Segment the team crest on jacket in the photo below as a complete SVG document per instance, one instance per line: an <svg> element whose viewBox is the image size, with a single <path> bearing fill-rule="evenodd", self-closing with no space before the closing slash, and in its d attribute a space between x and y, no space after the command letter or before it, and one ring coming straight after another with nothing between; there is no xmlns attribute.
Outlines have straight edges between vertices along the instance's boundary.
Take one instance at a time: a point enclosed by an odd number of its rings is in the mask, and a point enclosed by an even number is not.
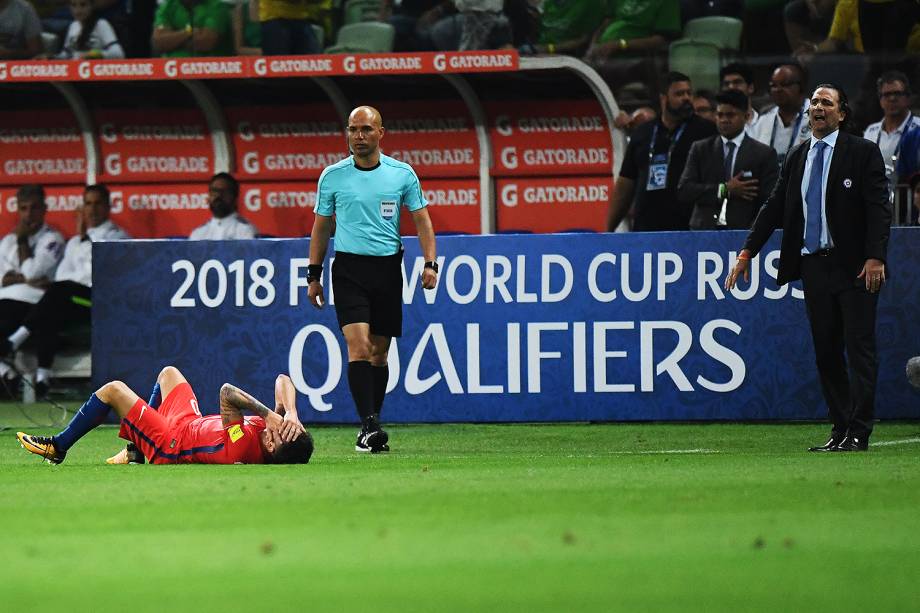
<svg viewBox="0 0 920 613"><path fill-rule="evenodd" d="M846 178L843 182L843 186L847 189L851 188L853 183L851 179L850 178Z"/></svg>

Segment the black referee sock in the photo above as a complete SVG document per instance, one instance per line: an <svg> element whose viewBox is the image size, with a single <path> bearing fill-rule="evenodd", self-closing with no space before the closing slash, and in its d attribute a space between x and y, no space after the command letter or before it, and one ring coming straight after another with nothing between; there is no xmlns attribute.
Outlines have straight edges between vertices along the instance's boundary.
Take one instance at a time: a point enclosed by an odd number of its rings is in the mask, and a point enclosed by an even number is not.
<svg viewBox="0 0 920 613"><path fill-rule="evenodd" d="M372 366L374 386L374 409L376 413L380 414L385 397L389 374L388 363L381 366Z"/></svg>
<svg viewBox="0 0 920 613"><path fill-rule="evenodd" d="M374 379L373 368L369 360L348 362L348 380L351 393L359 416L363 424L368 416L374 414Z"/></svg>

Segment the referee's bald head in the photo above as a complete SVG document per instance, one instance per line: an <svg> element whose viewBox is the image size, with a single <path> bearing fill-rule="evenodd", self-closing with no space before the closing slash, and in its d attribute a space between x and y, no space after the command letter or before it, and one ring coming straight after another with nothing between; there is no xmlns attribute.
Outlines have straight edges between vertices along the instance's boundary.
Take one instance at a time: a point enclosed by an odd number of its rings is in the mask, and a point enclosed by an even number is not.
<svg viewBox="0 0 920 613"><path fill-rule="evenodd" d="M358 120L359 123L366 121L377 127L382 127L382 117L379 111L374 107L366 105L361 105L352 110L349 116L349 124L354 120Z"/></svg>

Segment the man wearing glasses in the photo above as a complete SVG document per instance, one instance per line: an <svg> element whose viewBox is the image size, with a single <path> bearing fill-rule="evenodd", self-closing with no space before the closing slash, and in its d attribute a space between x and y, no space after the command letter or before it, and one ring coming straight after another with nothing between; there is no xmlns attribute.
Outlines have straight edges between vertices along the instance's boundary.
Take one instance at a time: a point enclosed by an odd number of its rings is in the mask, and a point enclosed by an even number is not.
<svg viewBox="0 0 920 613"><path fill-rule="evenodd" d="M884 113L883 119L868 126L863 134L865 138L877 144L882 154L886 169L886 175L892 188L896 185L898 178L896 171L898 157L901 153L905 135L911 129L920 125L920 117L912 113L909 106L911 93L908 79L904 73L897 71L889 71L882 74L877 81L877 91L880 106Z"/></svg>
<svg viewBox="0 0 920 613"><path fill-rule="evenodd" d="M763 113L749 134L757 140L772 147L777 152L780 166L788 151L798 144L811 138L811 132L807 115L808 101L805 94L806 80L805 70L801 65L793 63L780 64L773 72L769 84L770 96L776 106Z"/></svg>

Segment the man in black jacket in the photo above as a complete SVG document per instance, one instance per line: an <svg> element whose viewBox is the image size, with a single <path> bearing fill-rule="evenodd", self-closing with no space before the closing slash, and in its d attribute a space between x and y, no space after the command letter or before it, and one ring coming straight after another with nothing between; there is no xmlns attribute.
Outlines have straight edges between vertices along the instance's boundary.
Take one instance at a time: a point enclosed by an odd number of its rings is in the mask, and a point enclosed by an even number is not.
<svg viewBox="0 0 920 613"><path fill-rule="evenodd" d="M662 79L660 99L661 117L640 126L632 133L608 209L607 231L615 231L630 209L634 210L632 231L644 231L689 230L690 207L680 205L676 200L677 183L685 166L691 143L717 133L714 124L695 115L692 103L692 87L689 77L679 72L670 72Z"/></svg>
<svg viewBox="0 0 920 613"><path fill-rule="evenodd" d="M693 207L689 226L694 230L729 229L749 229L761 205L770 194L776 181L778 173L777 157L774 149L747 136L744 130L748 108L748 97L738 90L726 90L716 96L716 124L719 135L695 142L691 147L686 166L679 182L677 194L680 203Z"/></svg>
<svg viewBox="0 0 920 613"><path fill-rule="evenodd" d="M829 440L809 451L866 451L873 426L877 360L875 342L875 326L878 292L886 277L886 258L891 218L884 164L878 147L870 141L839 131L849 114L846 95L837 85L818 85L811 97L809 108L812 137L791 150L785 161L776 189L760 211L736 263L725 282L726 289L732 288L742 273L747 281L749 260L759 252L775 228L783 229L777 284L783 284L801 278L812 333L819 375L833 428Z"/></svg>

